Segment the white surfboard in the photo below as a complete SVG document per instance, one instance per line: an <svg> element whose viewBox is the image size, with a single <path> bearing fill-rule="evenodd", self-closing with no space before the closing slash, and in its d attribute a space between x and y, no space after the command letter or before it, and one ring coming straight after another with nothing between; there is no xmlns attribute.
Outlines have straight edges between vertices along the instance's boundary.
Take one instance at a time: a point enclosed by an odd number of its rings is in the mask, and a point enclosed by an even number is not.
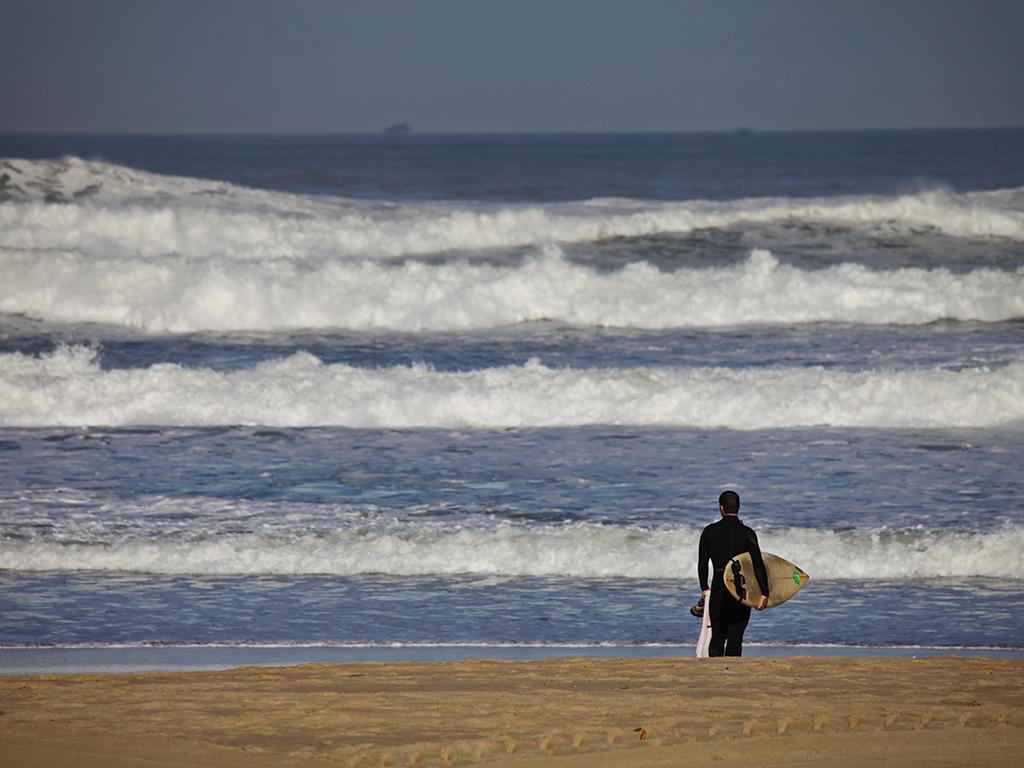
<svg viewBox="0 0 1024 768"><path fill-rule="evenodd" d="M705 596L705 603L704 612L701 621L701 629L696 648L696 656L699 658L709 658L709 646L711 639L711 630L709 596Z"/></svg>

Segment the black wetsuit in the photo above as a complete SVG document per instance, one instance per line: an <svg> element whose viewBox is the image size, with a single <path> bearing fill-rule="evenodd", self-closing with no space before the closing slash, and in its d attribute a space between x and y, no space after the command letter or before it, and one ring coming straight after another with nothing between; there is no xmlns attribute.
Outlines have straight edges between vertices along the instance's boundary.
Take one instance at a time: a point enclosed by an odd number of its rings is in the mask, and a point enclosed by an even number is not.
<svg viewBox="0 0 1024 768"><path fill-rule="evenodd" d="M767 574L756 536L753 530L742 523L736 515L726 515L716 522L705 527L700 537L698 567L698 575L702 591L708 590L708 559L712 562L714 573L710 588L710 596L704 610L710 610L712 637L709 648L709 656L740 656L742 652L742 638L750 617L751 608L735 600L726 589L723 576L725 567L730 559L745 552L751 553L756 579L763 595L769 595Z"/></svg>

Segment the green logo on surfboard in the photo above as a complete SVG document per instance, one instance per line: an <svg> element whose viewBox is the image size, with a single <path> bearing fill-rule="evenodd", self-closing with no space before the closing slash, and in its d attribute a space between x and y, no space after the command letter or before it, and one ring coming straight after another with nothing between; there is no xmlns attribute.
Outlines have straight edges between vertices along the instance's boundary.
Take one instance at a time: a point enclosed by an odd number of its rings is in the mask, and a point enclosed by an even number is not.
<svg viewBox="0 0 1024 768"><path fill-rule="evenodd" d="M794 570L793 573L793 578L794 582L798 585L800 584L800 573L798 570Z"/></svg>

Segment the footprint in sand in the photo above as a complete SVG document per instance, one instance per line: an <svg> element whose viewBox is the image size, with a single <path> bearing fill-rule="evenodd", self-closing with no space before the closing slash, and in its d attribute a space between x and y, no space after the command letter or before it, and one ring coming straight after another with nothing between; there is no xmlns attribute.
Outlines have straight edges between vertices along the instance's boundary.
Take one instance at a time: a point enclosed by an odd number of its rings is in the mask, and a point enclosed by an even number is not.
<svg viewBox="0 0 1024 768"><path fill-rule="evenodd" d="M776 721L776 729L777 735L784 735L790 727L795 722L795 718L789 717L781 718Z"/></svg>
<svg viewBox="0 0 1024 768"><path fill-rule="evenodd" d="M969 726L967 725L971 722L972 716L968 713L963 713L958 716L957 721L957 727L964 728Z"/></svg>

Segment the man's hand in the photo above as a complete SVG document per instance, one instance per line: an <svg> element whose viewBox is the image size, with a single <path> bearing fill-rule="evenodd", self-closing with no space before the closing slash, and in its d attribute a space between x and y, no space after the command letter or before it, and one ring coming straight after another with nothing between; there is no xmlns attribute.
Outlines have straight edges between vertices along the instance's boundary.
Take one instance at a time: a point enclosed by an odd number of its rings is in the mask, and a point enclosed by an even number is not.
<svg viewBox="0 0 1024 768"><path fill-rule="evenodd" d="M768 600L767 596L762 595L756 607L756 610L760 611L765 609L767 606Z"/></svg>

